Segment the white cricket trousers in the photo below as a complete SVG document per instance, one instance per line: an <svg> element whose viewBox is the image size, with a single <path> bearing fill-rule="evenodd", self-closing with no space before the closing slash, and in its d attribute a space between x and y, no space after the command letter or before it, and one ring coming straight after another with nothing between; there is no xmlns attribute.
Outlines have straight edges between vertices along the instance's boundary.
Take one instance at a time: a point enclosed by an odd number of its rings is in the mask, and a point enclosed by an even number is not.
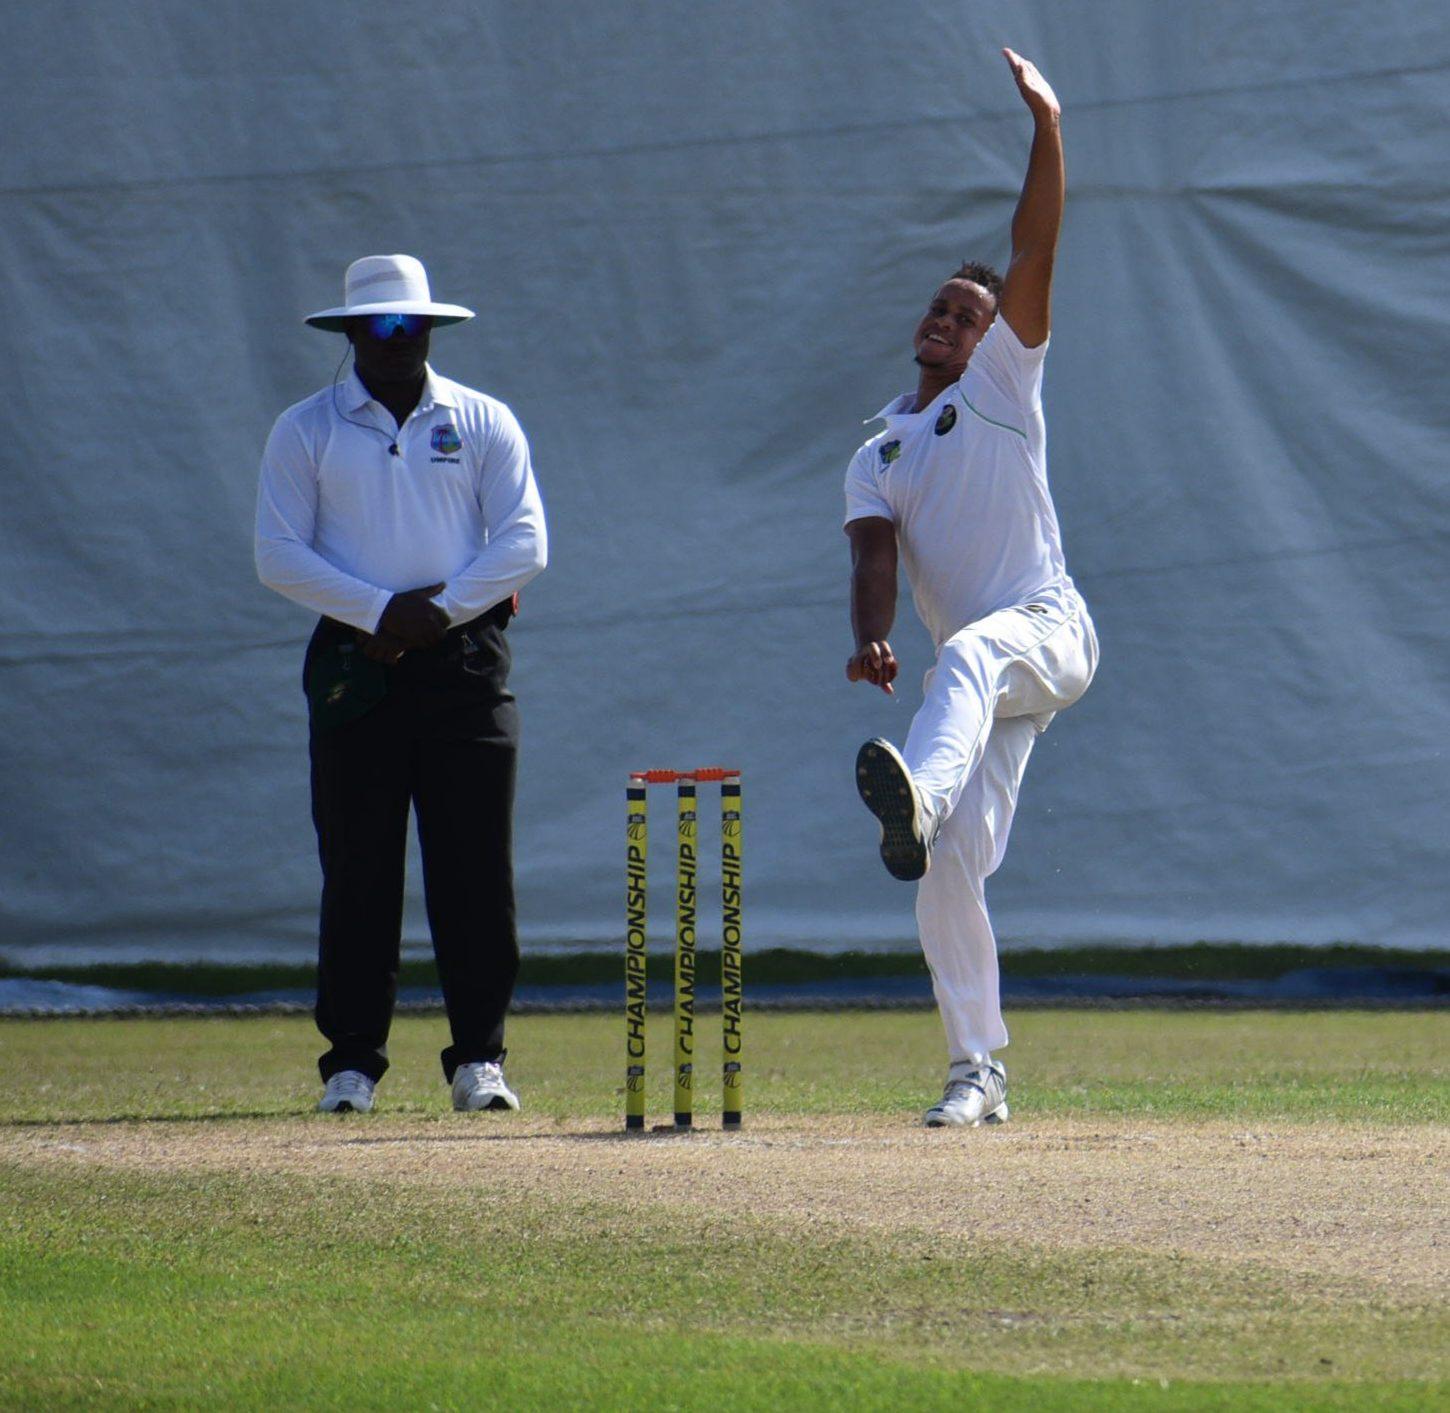
<svg viewBox="0 0 1450 1413"><path fill-rule="evenodd" d="M1064 585L968 625L944 643L924 681L924 702L914 717L902 755L916 783L942 822L927 872L918 886L916 912L920 937L946 1033L950 1062L971 1061L1005 1045L1009 1037L1002 1018L996 944L985 901L985 881L1002 862L1025 767L1037 735L1046 729L1055 713L1076 701L1089 686L1098 661L1098 640L1085 606L1075 590Z"/></svg>

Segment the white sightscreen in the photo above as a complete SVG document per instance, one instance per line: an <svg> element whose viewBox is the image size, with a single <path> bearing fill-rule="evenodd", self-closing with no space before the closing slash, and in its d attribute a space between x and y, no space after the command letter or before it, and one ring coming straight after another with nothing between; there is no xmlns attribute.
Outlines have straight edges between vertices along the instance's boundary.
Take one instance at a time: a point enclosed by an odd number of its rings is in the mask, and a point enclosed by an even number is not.
<svg viewBox="0 0 1450 1413"><path fill-rule="evenodd" d="M902 627L903 701L849 686L840 477L868 414L913 381L907 341L924 299L964 254L1001 260L1030 130L997 48L1007 42L1037 60L1064 100L1071 189L1046 390L1051 469L1071 565L1099 624L1105 656L1094 690L1044 737L1028 770L1012 851L990 894L1002 935L1020 941L1250 939L1444 942L1450 546L1445 479L1450 19L1441 0L965 3L254 3L101 5L49 0L7 9L0 186L0 276L8 328L0 666L6 722L0 783L0 949L10 955L305 955L312 946L316 890L299 673L308 616L255 583L250 539L257 456L276 412L331 379L342 342L299 321L340 298L342 266L360 254L404 249L428 262L437 296L480 309L478 321L435 336L436 367L508 400L530 435L551 521L553 566L527 593L514 644L525 731L517 852L526 940L598 942L622 934L622 777L634 765L724 763L745 768L748 943L879 944L911 936L911 892L884 877L850 771L864 735L903 735L928 658L920 629Z"/></svg>

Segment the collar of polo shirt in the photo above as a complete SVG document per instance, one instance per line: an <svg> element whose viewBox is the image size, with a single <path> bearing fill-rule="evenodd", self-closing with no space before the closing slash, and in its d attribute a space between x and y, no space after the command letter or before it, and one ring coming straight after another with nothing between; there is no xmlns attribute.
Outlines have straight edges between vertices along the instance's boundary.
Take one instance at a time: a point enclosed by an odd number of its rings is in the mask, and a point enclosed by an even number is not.
<svg viewBox="0 0 1450 1413"><path fill-rule="evenodd" d="M458 406L457 401L446 382L434 372L429 364L425 364L425 379L423 391L412 415L418 415L426 412L435 406L454 408ZM354 412L375 400L362 382L354 368L339 389L340 396L347 410Z"/></svg>
<svg viewBox="0 0 1450 1413"><path fill-rule="evenodd" d="M937 395L931 402L918 411L913 411L917 395L912 392L902 393L895 397L874 415L863 420L863 426L879 420L888 420L923 415L957 387L954 383Z"/></svg>

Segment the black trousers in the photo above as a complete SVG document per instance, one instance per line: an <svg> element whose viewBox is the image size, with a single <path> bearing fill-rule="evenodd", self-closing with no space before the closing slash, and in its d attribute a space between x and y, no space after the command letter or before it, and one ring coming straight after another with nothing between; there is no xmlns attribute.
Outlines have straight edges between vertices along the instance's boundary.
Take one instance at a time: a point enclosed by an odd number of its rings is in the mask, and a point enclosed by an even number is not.
<svg viewBox="0 0 1450 1413"><path fill-rule="evenodd" d="M440 1058L448 1081L461 1063L502 1058L505 1017L519 966L513 886L511 830L518 736L517 708L507 686L510 655L504 632L509 606L502 605L428 650L409 650L394 668L362 663L354 629L324 618L309 643L303 682L309 686L312 801L323 878L316 1023L331 1046L318 1062L324 1081L343 1069L359 1070L377 1081L388 1068L387 1041L397 993L409 806L416 813L427 913L452 1039ZM372 674L383 697L350 721L319 707L316 685L340 659Z"/></svg>

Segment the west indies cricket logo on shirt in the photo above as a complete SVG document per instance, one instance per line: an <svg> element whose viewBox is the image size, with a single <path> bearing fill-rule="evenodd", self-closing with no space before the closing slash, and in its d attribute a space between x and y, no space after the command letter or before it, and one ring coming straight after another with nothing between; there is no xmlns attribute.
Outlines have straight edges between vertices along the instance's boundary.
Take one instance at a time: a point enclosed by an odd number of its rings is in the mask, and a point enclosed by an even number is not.
<svg viewBox="0 0 1450 1413"><path fill-rule="evenodd" d="M445 423L431 428L430 439L430 446L436 454L430 460L435 463L440 462L457 463L459 459L455 454L461 449L462 443L461 438L452 424Z"/></svg>
<svg viewBox="0 0 1450 1413"><path fill-rule="evenodd" d="M449 456L458 452L462 445L461 439L452 424L443 424L432 428L430 438L430 448L441 455Z"/></svg>

